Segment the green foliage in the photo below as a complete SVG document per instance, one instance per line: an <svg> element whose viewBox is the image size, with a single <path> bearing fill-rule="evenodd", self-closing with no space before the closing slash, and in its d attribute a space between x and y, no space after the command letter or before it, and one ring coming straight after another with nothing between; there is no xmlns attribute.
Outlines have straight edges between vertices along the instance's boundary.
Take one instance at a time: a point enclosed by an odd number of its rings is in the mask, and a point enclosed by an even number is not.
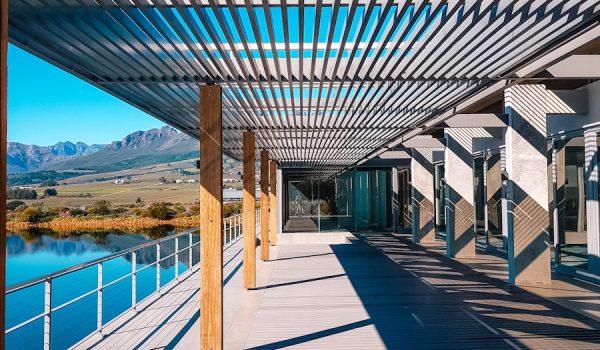
<svg viewBox="0 0 600 350"><path fill-rule="evenodd" d="M92 214L99 215L109 215L111 212L111 204L109 201L105 200L100 200L95 203L94 207L90 208L89 212Z"/></svg>
<svg viewBox="0 0 600 350"><path fill-rule="evenodd" d="M35 223L40 221L44 215L40 208L32 206L33 207L27 207L21 211L20 216L20 217L22 221L26 221L31 223Z"/></svg>
<svg viewBox="0 0 600 350"><path fill-rule="evenodd" d="M49 186L51 182L55 183L58 181L73 177L83 175L79 172L68 172L46 171L38 171L36 172L22 173L12 174L8 174L7 178L7 182L8 186L13 186L33 184L40 183L47 183Z"/></svg>
<svg viewBox="0 0 600 350"><path fill-rule="evenodd" d="M223 206L223 217L227 217L241 213L242 209L242 202L232 202L228 203L224 203Z"/></svg>
<svg viewBox="0 0 600 350"><path fill-rule="evenodd" d="M18 200L14 200L7 203L6 208L7 206L7 210L11 210L13 211L20 207L25 206L25 203L22 201Z"/></svg>
<svg viewBox="0 0 600 350"><path fill-rule="evenodd" d="M86 210L83 209L78 207L73 207L75 208L69 208L69 214L74 217L77 217L86 216L87 214Z"/></svg>
<svg viewBox="0 0 600 350"><path fill-rule="evenodd" d="M172 219L175 215L175 211L169 207L169 203L163 202L155 202L150 205L146 210L146 216L157 219L164 220Z"/></svg>
<svg viewBox="0 0 600 350"><path fill-rule="evenodd" d="M52 179L45 181L40 184L40 186L46 187L51 186L57 186L58 184L58 183L55 179Z"/></svg>
<svg viewBox="0 0 600 350"><path fill-rule="evenodd" d="M10 199L37 199L37 193L35 190L31 189L26 189L12 188L7 191L7 198Z"/></svg>
<svg viewBox="0 0 600 350"><path fill-rule="evenodd" d="M200 213L200 205L198 204L194 204L188 208L188 215L193 216L199 215Z"/></svg>
<svg viewBox="0 0 600 350"><path fill-rule="evenodd" d="M53 188L48 188L44 190L44 197L57 196L57 190Z"/></svg>

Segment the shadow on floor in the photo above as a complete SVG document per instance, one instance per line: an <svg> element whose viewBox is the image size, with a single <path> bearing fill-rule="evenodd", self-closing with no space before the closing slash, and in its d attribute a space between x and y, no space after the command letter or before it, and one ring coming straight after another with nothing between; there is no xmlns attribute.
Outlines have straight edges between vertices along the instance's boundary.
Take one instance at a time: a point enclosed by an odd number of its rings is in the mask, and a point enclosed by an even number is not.
<svg viewBox="0 0 600 350"><path fill-rule="evenodd" d="M405 238L379 233L370 233L361 235L348 246L341 245L332 247L387 348L417 348L421 349L446 348L472 349L476 348L549 349L553 348L576 349L600 348L600 324L592 320L518 287L504 283L457 261L414 244ZM488 268L495 270L502 270L492 261ZM365 270L364 265L374 266Z"/></svg>

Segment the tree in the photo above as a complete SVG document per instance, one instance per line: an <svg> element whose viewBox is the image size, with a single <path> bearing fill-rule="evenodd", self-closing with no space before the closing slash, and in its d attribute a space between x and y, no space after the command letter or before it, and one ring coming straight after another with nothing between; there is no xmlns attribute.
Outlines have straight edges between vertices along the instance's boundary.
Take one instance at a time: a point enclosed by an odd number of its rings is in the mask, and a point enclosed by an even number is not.
<svg viewBox="0 0 600 350"><path fill-rule="evenodd" d="M20 207L20 206L24 206L26 204L22 201L18 200L16 200L8 202L6 206L8 210L12 210L13 211Z"/></svg>
<svg viewBox="0 0 600 350"><path fill-rule="evenodd" d="M37 193L36 191L32 189L18 188L13 188L7 191L7 199L37 199Z"/></svg>
<svg viewBox="0 0 600 350"><path fill-rule="evenodd" d="M44 196L47 197L53 196L57 196L57 190L53 188L48 188L44 190Z"/></svg>
<svg viewBox="0 0 600 350"><path fill-rule="evenodd" d="M175 216L175 212L169 207L169 203L163 202L156 202L158 203L153 203L147 208L146 213L149 217L162 220L167 220L172 218Z"/></svg>

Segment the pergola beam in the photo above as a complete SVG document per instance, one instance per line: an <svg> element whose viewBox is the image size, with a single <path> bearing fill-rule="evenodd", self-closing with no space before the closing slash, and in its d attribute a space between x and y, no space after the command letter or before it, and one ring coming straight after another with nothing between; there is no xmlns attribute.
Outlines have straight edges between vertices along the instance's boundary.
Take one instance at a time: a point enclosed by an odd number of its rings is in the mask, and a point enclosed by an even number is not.
<svg viewBox="0 0 600 350"><path fill-rule="evenodd" d="M262 150L260 156L260 189L261 187L260 202L261 227L260 231L261 251L261 261L269 261L269 206L270 202L269 197L269 154L267 150Z"/></svg>
<svg viewBox="0 0 600 350"><path fill-rule="evenodd" d="M255 134L252 132L244 132L243 137L243 143L244 147L243 152L243 221L242 230L243 228L244 251L244 287L248 289L256 288L256 215L255 210L256 206L255 189Z"/></svg>
<svg viewBox="0 0 600 350"><path fill-rule="evenodd" d="M200 290L201 295L200 299L201 349L221 350L223 346L223 232L222 163L222 126L221 103L221 87L216 85L200 87L200 106L199 110L200 130L200 197L201 209L200 222L201 248L200 261L202 274Z"/></svg>
<svg viewBox="0 0 600 350"><path fill-rule="evenodd" d="M5 318L6 312L5 303L6 281L6 212L7 188L7 90L8 26L8 0L0 0L0 297L0 348L4 349L5 343Z"/></svg>

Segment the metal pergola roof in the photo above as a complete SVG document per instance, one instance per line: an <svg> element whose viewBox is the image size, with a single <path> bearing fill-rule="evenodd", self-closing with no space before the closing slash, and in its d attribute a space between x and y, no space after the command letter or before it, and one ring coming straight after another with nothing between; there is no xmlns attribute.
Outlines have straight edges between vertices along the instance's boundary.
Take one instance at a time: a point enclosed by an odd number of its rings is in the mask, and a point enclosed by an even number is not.
<svg viewBox="0 0 600 350"><path fill-rule="evenodd" d="M397 138L492 83L512 77L517 68L597 22L600 1L371 1L353 0L313 1L201 0L10 0L10 37L13 43L72 73L193 136L198 137L198 85L214 81L224 87L224 149L230 155L241 158L241 135L244 130L255 130L258 147L270 150L271 157L287 168L320 168L332 172L353 165Z"/></svg>

